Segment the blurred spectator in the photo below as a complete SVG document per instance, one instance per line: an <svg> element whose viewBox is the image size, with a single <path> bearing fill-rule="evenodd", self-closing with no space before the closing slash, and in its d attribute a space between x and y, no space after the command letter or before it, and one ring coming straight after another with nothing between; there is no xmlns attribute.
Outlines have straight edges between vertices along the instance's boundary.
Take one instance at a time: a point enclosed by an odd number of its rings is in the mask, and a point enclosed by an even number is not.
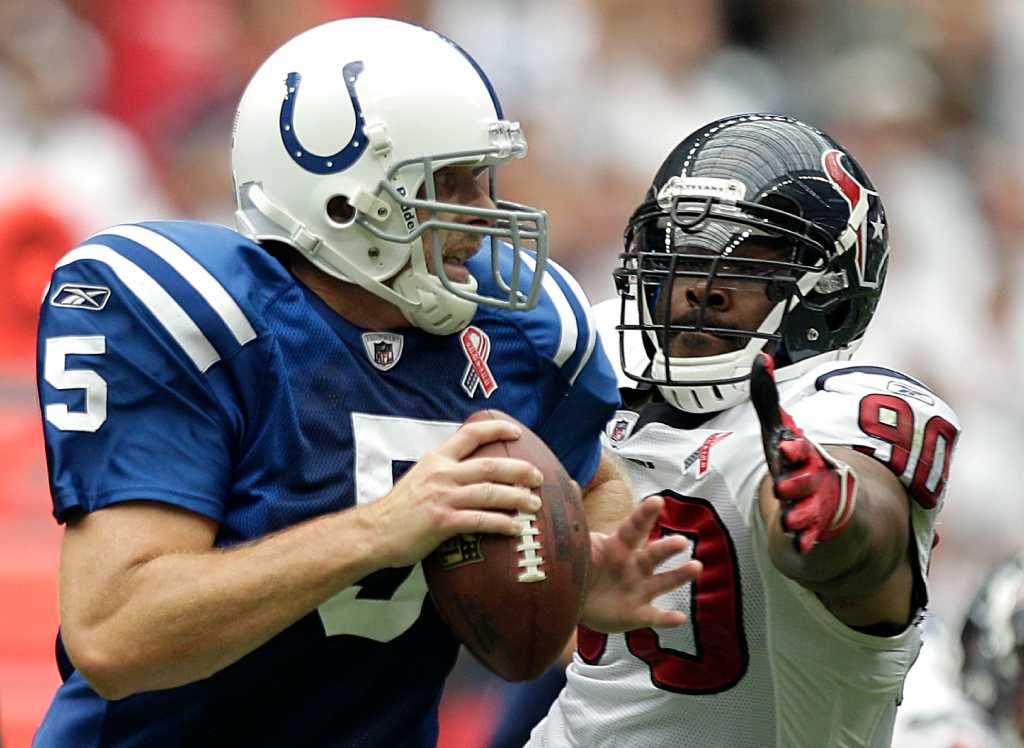
<svg viewBox="0 0 1024 748"><path fill-rule="evenodd" d="M1000 748L1000 741L990 727L988 715L965 696L961 689L961 670L963 655L959 642L938 618L930 617L924 624L924 645L904 684L903 700L898 710L891 748Z"/></svg>
<svg viewBox="0 0 1024 748"><path fill-rule="evenodd" d="M9 286L8 302L0 307L0 345L6 353L0 361L0 376L21 379L30 377L35 361L35 333L40 297L56 262L77 240L66 220L43 200L30 197L20 200L16 198L0 203L0 264L7 269Z"/></svg>
<svg viewBox="0 0 1024 748"><path fill-rule="evenodd" d="M612 295L609 261L620 251L622 229L632 206L641 199L661 158L683 135L699 124L730 113L779 108L782 83L769 60L731 45L723 4L717 0L653 0L641 4L623 0L576 0L555 4L537 0L489 4L484 10L468 0L435 3L434 24L465 40L467 49L488 69L495 70L509 113L523 121L533 156L515 169L513 190L519 199L545 206L551 215L554 258L567 265L596 300Z"/></svg>
<svg viewBox="0 0 1024 748"><path fill-rule="evenodd" d="M994 5L993 13L995 17L993 24L992 75L991 97L986 101L980 102L990 119L995 134L1019 153L1024 153L1024 88L1021 84L1021 76L1024 71L1024 4L1017 0L991 0Z"/></svg>
<svg viewBox="0 0 1024 748"><path fill-rule="evenodd" d="M230 159L228 155L235 108L239 95L225 93L219 96L210 96L166 119L159 130L155 159L158 163L164 189L181 217L233 226L235 208Z"/></svg>
<svg viewBox="0 0 1024 748"><path fill-rule="evenodd" d="M151 147L160 138L166 119L177 119L180 111L195 111L227 89L237 101L242 87L261 61L276 47L302 30L334 18L357 15L402 16L405 4L396 0L297 0L283 4L274 0L75 0L74 7L100 31L109 49L111 74L99 104L100 108L131 128Z"/></svg>
<svg viewBox="0 0 1024 748"><path fill-rule="evenodd" d="M6 354L0 364L0 375L30 380L34 367L34 331L39 299L54 264L73 244L98 229L119 222L169 214L151 171L148 161L132 135L110 119L90 109L108 68L103 44L96 32L55 0L11 0L0 7L0 95L7 104L0 139L0 259L10 269L15 288L12 302L0 313Z"/></svg>

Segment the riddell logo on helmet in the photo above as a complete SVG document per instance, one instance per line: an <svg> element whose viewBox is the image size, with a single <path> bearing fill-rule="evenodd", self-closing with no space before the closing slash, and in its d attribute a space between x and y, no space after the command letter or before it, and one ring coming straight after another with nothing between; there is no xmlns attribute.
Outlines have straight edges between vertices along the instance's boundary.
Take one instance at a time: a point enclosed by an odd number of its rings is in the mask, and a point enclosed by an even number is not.
<svg viewBox="0 0 1024 748"><path fill-rule="evenodd" d="M659 191L657 198L659 203L666 207L676 197L715 197L730 201L737 201L744 200L746 195L746 187L744 183L736 179L683 177L671 177Z"/></svg>
<svg viewBox="0 0 1024 748"><path fill-rule="evenodd" d="M405 220L407 230L412 231L416 228L416 218L415 213L408 205L402 204L400 207L402 215ZM407 196L407 191L404 186L398 185L395 190L404 197Z"/></svg>

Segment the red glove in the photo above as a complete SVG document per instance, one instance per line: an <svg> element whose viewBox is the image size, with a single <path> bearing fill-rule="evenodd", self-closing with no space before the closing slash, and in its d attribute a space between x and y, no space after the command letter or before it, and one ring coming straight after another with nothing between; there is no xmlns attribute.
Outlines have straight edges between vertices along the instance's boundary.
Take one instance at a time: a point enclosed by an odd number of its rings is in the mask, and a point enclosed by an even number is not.
<svg viewBox="0 0 1024 748"><path fill-rule="evenodd" d="M767 463L773 479L774 493L783 505L780 521L784 530L794 536L794 545L799 553L806 554L819 542L833 539L843 532L853 515L856 503L857 477L849 466L835 459L806 436L787 412L780 407L774 376L774 362L770 356L761 353L753 364L750 382L751 398L761 425L763 445Z"/></svg>

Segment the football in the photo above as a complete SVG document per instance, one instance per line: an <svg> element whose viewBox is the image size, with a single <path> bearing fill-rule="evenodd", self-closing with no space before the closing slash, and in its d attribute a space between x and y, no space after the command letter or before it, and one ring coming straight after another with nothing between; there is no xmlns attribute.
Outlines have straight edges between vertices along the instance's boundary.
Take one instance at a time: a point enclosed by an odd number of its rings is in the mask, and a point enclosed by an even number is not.
<svg viewBox="0 0 1024 748"><path fill-rule="evenodd" d="M535 515L519 514L525 528L519 537L488 534L455 536L437 548L423 563L431 598L442 619L473 655L494 673L511 682L537 678L558 658L575 627L582 606L590 556L590 539L579 489L546 444L533 432L521 424L524 434L516 441L486 444L471 456L512 457L530 462L542 472L545 480L539 491L543 506ZM485 410L472 414L466 422L484 419L516 420L499 411Z"/></svg>

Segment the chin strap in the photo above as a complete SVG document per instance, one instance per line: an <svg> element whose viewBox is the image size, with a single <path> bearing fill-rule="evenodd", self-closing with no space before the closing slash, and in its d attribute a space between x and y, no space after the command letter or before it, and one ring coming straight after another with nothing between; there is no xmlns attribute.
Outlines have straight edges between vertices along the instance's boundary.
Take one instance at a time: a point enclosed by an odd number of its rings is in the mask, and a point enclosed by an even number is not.
<svg viewBox="0 0 1024 748"><path fill-rule="evenodd" d="M307 256L315 255L322 240L311 232L300 222L287 212L276 205L267 197L258 184L253 183L243 188L246 199L268 220L283 229L287 236L280 237L299 249Z"/></svg>
<svg viewBox="0 0 1024 748"><path fill-rule="evenodd" d="M414 326L434 335L448 335L462 330L472 321L478 307L477 303L457 296L445 288L441 280L428 270L422 238L417 238L410 243L411 249L409 265L395 277L392 287L397 294L419 301L414 307L401 307L406 319ZM469 292L475 292L478 285L476 279L470 274L467 282L455 284ZM439 245L435 249L439 258L441 254ZM435 234L434 243L438 241ZM438 270L444 273L443 267Z"/></svg>
<svg viewBox="0 0 1024 748"><path fill-rule="evenodd" d="M449 335L460 331L469 325L475 315L478 305L474 302L457 297L446 289L438 278L430 274L417 273L413 267L408 267L394 279L393 288L399 294L408 298L420 298L417 307L401 308L405 318L414 326L434 335ZM475 292L477 288L476 279L471 276L467 282L460 285L470 292Z"/></svg>

